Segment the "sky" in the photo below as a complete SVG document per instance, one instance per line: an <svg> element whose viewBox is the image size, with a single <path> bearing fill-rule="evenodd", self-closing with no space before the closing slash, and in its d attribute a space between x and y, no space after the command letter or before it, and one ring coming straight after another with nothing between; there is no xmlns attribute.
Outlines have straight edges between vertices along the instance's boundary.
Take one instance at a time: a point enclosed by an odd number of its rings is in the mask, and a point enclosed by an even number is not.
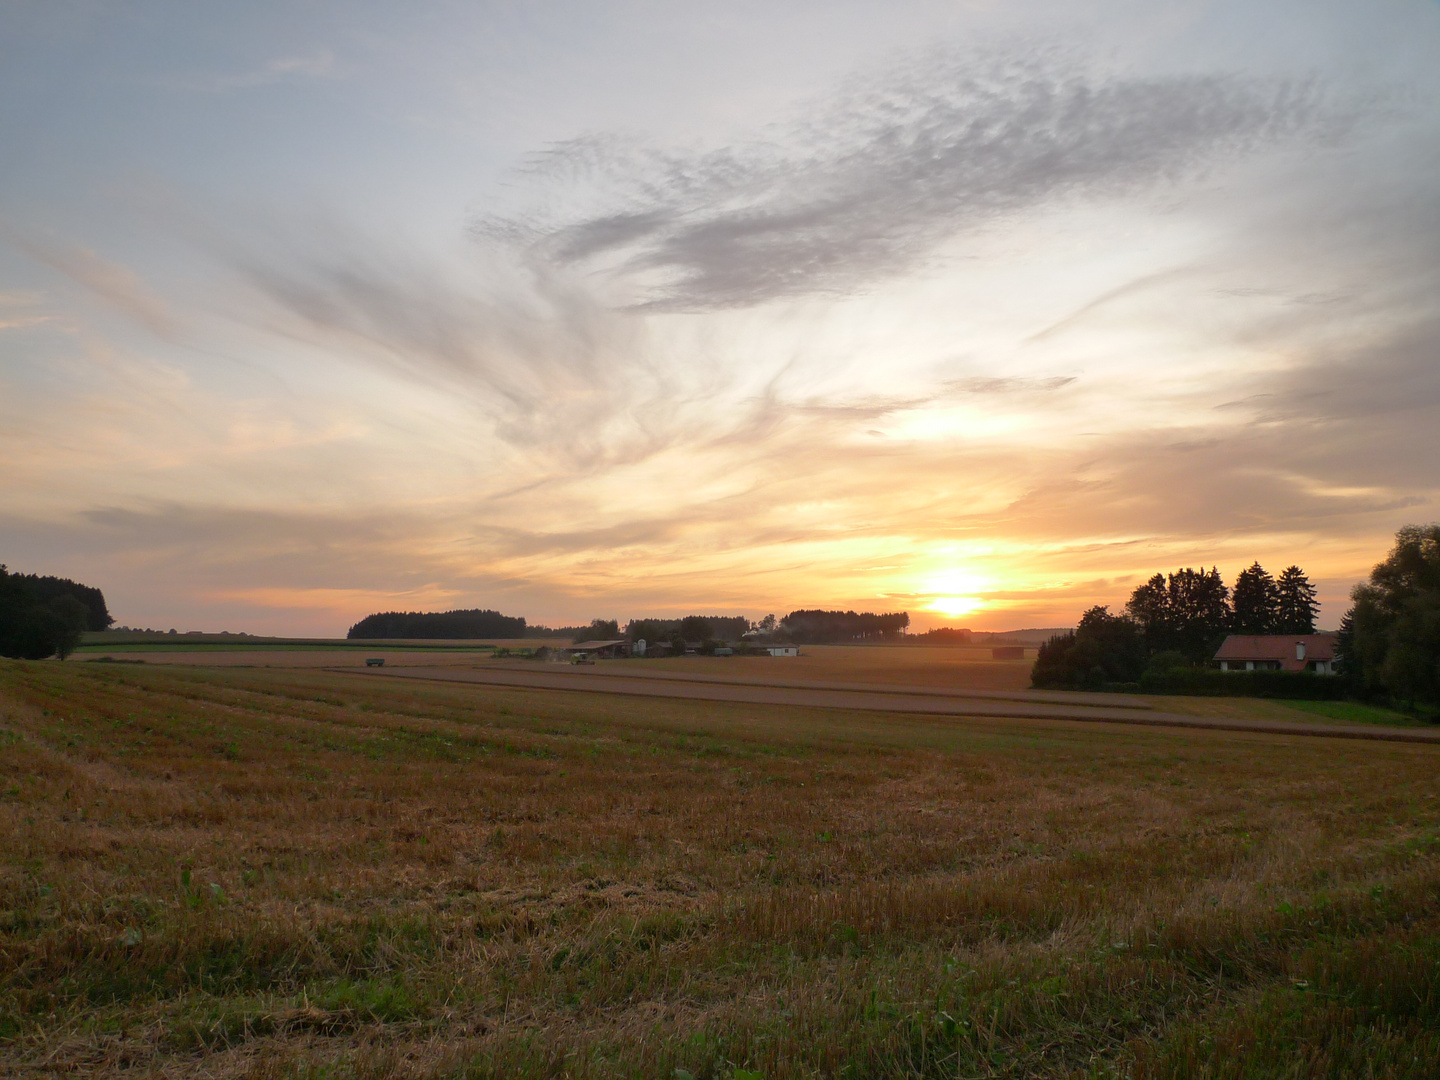
<svg viewBox="0 0 1440 1080"><path fill-rule="evenodd" d="M759 616L810 607L910 611L913 628L1066 626L1094 603L1119 608L1143 579L1184 566L1301 565L1318 585L1327 628L1402 524L1440 520L1440 10L1434 0L1192 0L603 3L0 1L0 563L101 586L119 624L334 636L371 611L488 607L550 625L700 612Z"/></svg>

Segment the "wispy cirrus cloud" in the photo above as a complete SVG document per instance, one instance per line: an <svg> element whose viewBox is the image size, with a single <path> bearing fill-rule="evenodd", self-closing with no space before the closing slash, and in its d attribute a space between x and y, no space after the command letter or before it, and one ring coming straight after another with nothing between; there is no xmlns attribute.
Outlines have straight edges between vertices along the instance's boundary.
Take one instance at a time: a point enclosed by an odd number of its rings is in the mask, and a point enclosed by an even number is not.
<svg viewBox="0 0 1440 1080"><path fill-rule="evenodd" d="M515 244L558 264L602 270L628 281L639 307L694 310L747 306L781 298L843 293L914 267L953 236L1065 197L1111 197L1186 177L1246 153L1290 140L1327 141L1342 138L1366 108L1334 102L1315 82L1205 74L1140 77L1098 73L1055 50L1030 50L1021 55L937 55L895 75L856 82L837 97L789 126L771 128L765 140L712 151L664 150L617 137L590 136L557 145L531 159L526 178L551 182L558 202L580 207L484 217L474 225L478 235Z"/></svg>
<svg viewBox="0 0 1440 1080"><path fill-rule="evenodd" d="M282 84L336 80L345 75L345 68L330 48L322 46L303 53L291 53L277 56L244 70L218 73L210 72L173 75L160 81L177 89L217 94Z"/></svg>
<svg viewBox="0 0 1440 1080"><path fill-rule="evenodd" d="M0 293L0 329L15 329L37 325L49 321L52 316L35 310L40 304L41 298L38 293Z"/></svg>
<svg viewBox="0 0 1440 1080"><path fill-rule="evenodd" d="M173 340L178 330L178 323L164 300L147 286L137 273L128 267L104 258L89 248L30 237L21 237L17 242L29 255L79 284L112 307L133 319L161 338Z"/></svg>
<svg viewBox="0 0 1440 1080"><path fill-rule="evenodd" d="M359 235L300 231L277 246L229 245L223 255L266 306L253 317L277 334L349 356L410 383L427 386L467 401L505 443L581 471L615 467L663 450L675 438L678 409L705 393L704 373L678 371L654 360L643 323L624 313L612 311L578 283L539 265L491 272L483 264L458 267L409 257L403 247L371 243Z"/></svg>

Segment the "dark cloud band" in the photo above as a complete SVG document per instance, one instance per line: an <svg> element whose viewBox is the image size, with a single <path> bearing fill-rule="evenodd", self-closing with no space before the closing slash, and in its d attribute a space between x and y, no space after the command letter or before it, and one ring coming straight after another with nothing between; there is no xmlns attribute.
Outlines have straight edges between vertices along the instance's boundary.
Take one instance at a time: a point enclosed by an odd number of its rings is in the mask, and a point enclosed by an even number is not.
<svg viewBox="0 0 1440 1080"><path fill-rule="evenodd" d="M857 85L826 107L764 141L713 152L664 152L595 136L552 147L530 169L562 185L590 184L611 193L609 207L569 217L535 213L485 219L475 224L478 234L523 245L552 262L616 267L641 292L641 306L690 310L752 305L779 298L853 291L882 276L911 269L941 242L967 229L1070 195L1107 196L1190 175L1229 157L1294 138L1336 139L1353 125L1357 110L1337 107L1316 84L1203 74L1145 78L1095 75L1063 57L1043 52L1019 57L938 57L883 80Z"/></svg>

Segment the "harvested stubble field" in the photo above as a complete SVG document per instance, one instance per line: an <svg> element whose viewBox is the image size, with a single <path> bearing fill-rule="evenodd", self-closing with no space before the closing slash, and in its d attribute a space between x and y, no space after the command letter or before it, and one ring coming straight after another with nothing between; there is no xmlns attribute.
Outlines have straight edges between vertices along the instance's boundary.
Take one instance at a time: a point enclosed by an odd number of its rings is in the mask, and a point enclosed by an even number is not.
<svg viewBox="0 0 1440 1080"><path fill-rule="evenodd" d="M719 658L692 656L643 661L644 666L661 673L672 671L709 675L723 673L742 678L781 678L800 681L866 682L879 685L900 684L974 690L1017 690L1029 687L1033 659L993 661L990 648L944 646L804 645L798 658L742 657Z"/></svg>
<svg viewBox="0 0 1440 1080"><path fill-rule="evenodd" d="M971 690L1020 690L1029 686L1032 660L993 661L990 649L955 647L806 645L798 658L689 656L600 662L618 674L693 674L751 679L780 678L797 681L848 681L887 685L901 684ZM85 645L74 657L79 660L141 660L147 664L319 667L360 666L370 656L385 658L387 666L496 666L535 668L538 662L491 657L490 645L519 650L558 644L547 639L459 643L447 648L442 641L402 647L395 642L349 643L342 646L267 644L252 647L232 641L216 647L187 648L182 637L178 645L171 641Z"/></svg>
<svg viewBox="0 0 1440 1080"><path fill-rule="evenodd" d="M1425 746L1032 721L955 720L400 682L316 671L0 662L0 1075L317 1077L873 1077L890 1076L1440 1076L1440 812L1435 797L1440 750Z"/></svg>

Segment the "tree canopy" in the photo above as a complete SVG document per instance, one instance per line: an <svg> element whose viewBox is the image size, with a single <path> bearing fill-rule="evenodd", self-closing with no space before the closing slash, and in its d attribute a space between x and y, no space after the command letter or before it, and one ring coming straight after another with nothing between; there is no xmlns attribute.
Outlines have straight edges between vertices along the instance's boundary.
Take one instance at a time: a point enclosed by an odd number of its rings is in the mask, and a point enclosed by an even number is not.
<svg viewBox="0 0 1440 1080"><path fill-rule="evenodd" d="M783 635L798 643L805 644L838 643L856 641L893 639L902 636L909 624L908 612L879 614L844 611L798 610L790 613L781 620L779 629Z"/></svg>
<svg viewBox="0 0 1440 1080"><path fill-rule="evenodd" d="M0 656L23 659L41 659L57 655L64 659L77 647L85 630L104 630L112 623L101 590L62 578L12 574L0 563Z"/></svg>
<svg viewBox="0 0 1440 1080"><path fill-rule="evenodd" d="M644 618L631 620L626 626L625 637L632 642L643 639L652 644L658 641L677 642L702 642L712 639L737 642L752 626L746 616L715 616L691 615L680 619Z"/></svg>
<svg viewBox="0 0 1440 1080"><path fill-rule="evenodd" d="M1440 524L1406 526L1398 531L1394 546L1386 559L1374 567L1368 580L1352 589L1353 606L1342 621L1340 647L1342 670L1358 691L1369 696L1387 696L1404 703L1440 708Z"/></svg>
<svg viewBox="0 0 1440 1080"><path fill-rule="evenodd" d="M1229 591L1217 569L1197 570L1186 567L1166 576L1157 573L1145 584L1135 589L1126 607L1128 614L1142 629L1146 647L1151 652L1178 651L1196 663L1210 658L1232 624L1232 612L1228 603Z"/></svg>
<svg viewBox="0 0 1440 1080"><path fill-rule="evenodd" d="M1052 638L1040 647L1032 675L1032 683L1037 687L1100 687L1107 683L1136 681L1146 666L1147 654L1144 633L1139 622L1128 615L1112 615L1106 606L1096 606L1085 612L1076 630Z"/></svg>

